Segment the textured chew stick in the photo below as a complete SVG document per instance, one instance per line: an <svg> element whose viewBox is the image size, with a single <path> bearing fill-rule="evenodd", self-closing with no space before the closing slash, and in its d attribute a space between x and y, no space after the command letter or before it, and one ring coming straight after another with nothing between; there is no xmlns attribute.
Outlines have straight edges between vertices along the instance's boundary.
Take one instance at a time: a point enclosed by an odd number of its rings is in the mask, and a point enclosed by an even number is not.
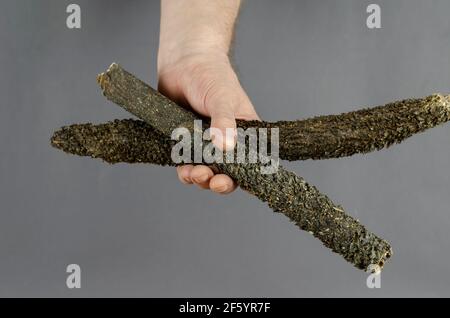
<svg viewBox="0 0 450 318"><path fill-rule="evenodd" d="M436 94L424 98L414 99L408 99L369 109L336 115L322 116L304 120L275 122L239 121L238 126L245 129L251 127L280 129L280 159L307 159L330 158L348 155L358 152L365 152L395 143L399 143L406 137L433 127L449 120L450 115L449 96ZM98 125L89 124L75 125L64 128L56 133L53 139L54 143L62 141L61 145L54 144L57 148L82 156L98 157L110 163L124 162L133 163L139 162L166 165L173 164L170 157L171 141L142 120L124 119ZM166 140L162 148L161 140ZM346 124L339 125L342 121ZM380 125L386 130L381 130Z"/></svg>
<svg viewBox="0 0 450 318"><path fill-rule="evenodd" d="M399 143L412 135L446 122L450 120L450 95L435 94L422 98L401 100L381 106L335 115L320 116L304 120L290 121L282 121L271 123L253 121L249 122L238 122L241 127L279 127L280 141L279 150L281 159L291 160L336 158L352 155L356 153L365 153L387 147L395 143Z"/></svg>
<svg viewBox="0 0 450 318"><path fill-rule="evenodd" d="M250 127L265 128L279 128L280 134L280 150L279 155L281 159L290 160L335 158L380 149L399 142L414 134L436 126L450 120L449 96L436 94L424 98L403 100L374 108L336 115L322 116L304 120L275 122L243 121L238 121L238 126L245 129ZM106 142L100 150L94 147L99 152L98 156L111 163L122 162L135 162L162 163L160 157L148 157L156 149L152 147L145 151L144 146L151 146L156 142L151 139L163 137L147 124L141 121L128 119L102 124L98 126L90 125L89 129L105 134L102 139ZM70 127L72 133L84 134L80 130L89 126L78 126ZM87 130L84 135L85 147L96 134L90 135ZM122 140L119 153L111 152L112 147L117 145ZM170 159L170 147L165 147L166 153L160 155ZM121 139L121 135L132 135L134 139ZM95 156L92 152L82 153L78 152L75 154Z"/></svg>
<svg viewBox="0 0 450 318"><path fill-rule="evenodd" d="M140 120L124 119L97 125L89 124L75 124L67 127L63 127L54 133L51 139L52 146L68 153L95 158L99 158L111 164L123 162L130 163L148 163L160 165L167 165L174 166L171 157L171 149L173 141L163 136L148 124Z"/></svg>
<svg viewBox="0 0 450 318"><path fill-rule="evenodd" d="M244 164L214 164L220 172L225 173L238 182L241 187L269 204L274 211L281 212L287 216L302 229L308 231L318 238L327 246L360 269L366 269L371 265L376 265L381 269L392 253L390 245L384 240L367 231L360 223L345 213L340 206L334 204L329 198L322 194L314 187L307 184L303 179L280 167L275 174L261 174L261 165L248 163ZM148 123L156 130L168 138L174 128L181 126L192 129L194 119L199 119L196 115L180 107L114 63L106 72L98 76L98 81L102 88L104 94L107 98ZM161 139L162 144L168 139Z"/></svg>
<svg viewBox="0 0 450 318"><path fill-rule="evenodd" d="M320 239L325 245L341 255L360 269L366 269L370 264L376 268L381 269L386 259L393 255L389 244L368 231L357 221L345 213L340 206L335 205L314 187L309 185L300 177L281 168L277 173L269 175L260 174L258 164L215 164L216 169L233 177L240 185L244 189L252 193L262 200L267 202L274 211L281 212L287 216L301 228L309 232ZM97 125L87 124L77 124L62 128L53 135L51 142L53 146L66 152L83 156L89 156L102 159L110 163L124 162L135 163L139 162L163 165L174 165L170 156L171 148L174 142L162 135L145 122L129 119Z"/></svg>

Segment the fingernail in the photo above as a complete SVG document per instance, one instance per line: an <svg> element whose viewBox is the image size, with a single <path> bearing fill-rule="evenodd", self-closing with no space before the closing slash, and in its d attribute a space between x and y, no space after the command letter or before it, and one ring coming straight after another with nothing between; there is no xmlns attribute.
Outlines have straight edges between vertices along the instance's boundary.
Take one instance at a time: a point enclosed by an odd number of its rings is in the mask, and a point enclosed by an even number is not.
<svg viewBox="0 0 450 318"><path fill-rule="evenodd" d="M227 134L225 144L225 150L228 151L234 149L236 141L236 136L235 134L231 135L231 136Z"/></svg>

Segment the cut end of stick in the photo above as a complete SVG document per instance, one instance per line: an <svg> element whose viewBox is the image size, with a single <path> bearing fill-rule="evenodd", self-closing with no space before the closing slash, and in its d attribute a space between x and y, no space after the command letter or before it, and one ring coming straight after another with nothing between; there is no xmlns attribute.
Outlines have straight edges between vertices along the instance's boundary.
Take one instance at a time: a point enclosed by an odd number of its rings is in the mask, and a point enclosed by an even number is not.
<svg viewBox="0 0 450 318"><path fill-rule="evenodd" d="M450 111L450 95L445 95L438 93L436 93L431 95L427 98L428 100L427 106L432 107L444 108L445 110Z"/></svg>
<svg viewBox="0 0 450 318"><path fill-rule="evenodd" d="M104 92L107 86L108 84L109 86L110 77L110 73L114 71L116 69L120 67L117 63L115 63L115 62L111 64L106 71L101 73L97 75L97 82L100 86L103 92Z"/></svg>
<svg viewBox="0 0 450 318"><path fill-rule="evenodd" d="M381 267L377 264L370 264L367 268L366 272L374 274L378 274L381 273L382 267Z"/></svg>
<svg viewBox="0 0 450 318"><path fill-rule="evenodd" d="M380 274L386 262L393 254L393 252L391 248L390 250L385 253L379 261L379 262L375 264L371 264L367 266L366 272L371 273Z"/></svg>

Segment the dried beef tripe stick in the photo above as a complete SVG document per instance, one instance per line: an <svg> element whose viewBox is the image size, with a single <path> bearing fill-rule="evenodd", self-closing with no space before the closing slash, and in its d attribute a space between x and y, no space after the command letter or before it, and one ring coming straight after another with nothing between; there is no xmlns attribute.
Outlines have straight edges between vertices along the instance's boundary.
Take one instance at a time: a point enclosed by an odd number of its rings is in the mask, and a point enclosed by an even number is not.
<svg viewBox="0 0 450 318"><path fill-rule="evenodd" d="M51 139L51 144L56 148L72 154L102 159L107 162L113 164L122 162L129 163L149 163L163 166L167 165L174 166L171 157L171 148L174 142L160 134L153 128L143 121L131 119L125 119L96 125L90 123L82 124L74 124L55 131Z"/></svg>
<svg viewBox="0 0 450 318"><path fill-rule="evenodd" d="M450 120L450 95L435 94L424 98L410 99L395 102L382 106L336 115L321 116L303 120L271 122L247 121L238 120L238 126L245 129L250 127L263 128L279 128L279 155L281 159L289 160L324 159L343 157L359 153L365 153L387 147L395 143L399 143L408 137L446 122ZM128 126L131 131L136 128L136 124L131 120L122 120L122 126ZM270 130L268 130L269 136L270 142Z"/></svg>
<svg viewBox="0 0 450 318"><path fill-rule="evenodd" d="M362 109L337 115L329 115L294 121L264 122L253 121L249 122L238 121L238 126L244 127L256 127L279 128L280 142L279 149L281 158L287 160L324 159L350 156L357 153L365 153L381 149L400 142L413 135L446 122L450 120L450 95L434 94L423 98L406 99L375 107Z"/></svg>
<svg viewBox="0 0 450 318"><path fill-rule="evenodd" d="M345 213L340 206L334 204L328 197L321 193L313 186L306 183L304 179L280 167L275 174L261 174L261 165L250 163L239 164L229 163L215 163L215 167L219 172L227 174L237 182L241 188L255 195L261 200L266 202L276 212L280 212L286 215L302 229L308 231L323 242L328 247L359 268L365 270L374 266L381 269L386 261L392 254L392 250L388 242L378 237L369 231L355 219ZM108 70L98 76L98 81L105 96L109 99L149 124L157 131L168 138L174 129L181 126L192 130L194 119L200 119L197 115L177 105L116 64L112 64Z"/></svg>
<svg viewBox="0 0 450 318"><path fill-rule="evenodd" d="M303 120L270 122L250 121L237 120L238 127L246 128L250 127L261 128L279 128L279 150L281 159L290 160L319 159L337 158L352 155L356 153L365 153L387 147L395 143L399 143L412 135L446 122L450 120L450 95L435 94L423 98L407 99L390 103L383 106L363 109L337 115L320 116ZM161 107L159 120L153 120L152 125L155 127L167 125L168 130L175 128L174 123L165 122L177 114L168 114L172 111L180 112L189 117L191 122L194 118L193 114L181 108L174 110L170 108ZM164 99L158 97L161 95L148 94L146 98L136 104L135 111L142 116L147 115L140 112L139 103L151 103L156 102L164 105ZM120 103L120 96L115 96L116 101ZM148 119L157 118L151 115Z"/></svg>
<svg viewBox="0 0 450 318"><path fill-rule="evenodd" d="M245 129L250 127L265 128L279 128L280 135L279 142L279 155L281 159L289 160L322 159L335 158L352 155L356 153L364 153L390 146L394 143L399 143L408 137L446 122L450 120L450 95L435 94L423 98L407 99L380 106L337 115L321 116L303 120L271 122L249 121L238 120L238 126ZM120 126L122 134L130 134L139 140L147 140L147 145L152 141L147 138L161 138L161 135L148 134L138 120L127 119L101 125L101 130L105 133ZM109 162L148 162L147 152L142 149L143 145L139 143L124 143L120 146L125 148L122 153L113 158L109 156L103 159ZM133 154L132 160L128 155ZM101 148L105 151L109 148ZM170 154L170 148L166 149ZM105 153L99 157L105 157Z"/></svg>
<svg viewBox="0 0 450 318"><path fill-rule="evenodd" d="M286 215L300 227L318 237L325 245L343 256L358 268L365 269L371 264L371 268L381 269L386 259L393 255L389 244L368 231L354 219L346 214L341 207L334 204L314 187L309 185L300 177L281 168L275 175L262 175L257 164L223 164L214 165L216 169L233 177L240 185L244 189L254 194L263 201L267 201L271 208ZM89 156L95 158L100 158L109 163L127 162L132 163L146 163L175 166L170 156L173 141L157 132L153 127L142 121L130 119L125 119L97 125L89 124L76 124L64 127L54 133L51 140L53 146L66 152L82 156Z"/></svg>

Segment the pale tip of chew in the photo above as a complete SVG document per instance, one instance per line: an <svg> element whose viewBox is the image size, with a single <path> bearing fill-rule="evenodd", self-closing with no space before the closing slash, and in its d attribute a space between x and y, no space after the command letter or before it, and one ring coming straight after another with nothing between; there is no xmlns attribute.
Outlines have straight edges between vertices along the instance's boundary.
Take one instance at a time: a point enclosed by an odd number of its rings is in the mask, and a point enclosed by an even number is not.
<svg viewBox="0 0 450 318"><path fill-rule="evenodd" d="M119 66L117 63L113 62L108 68L106 71L101 73L97 75L96 79L102 90L105 90L105 88L108 83L109 77L108 75L115 69L119 67Z"/></svg>
<svg viewBox="0 0 450 318"><path fill-rule="evenodd" d="M108 80L108 77L106 73L104 72L99 74L98 74L96 79L98 84L99 84L103 92L105 90L106 84Z"/></svg>
<svg viewBox="0 0 450 318"><path fill-rule="evenodd" d="M429 96L428 99L430 102L428 105L431 107L438 107L443 108L450 109L450 95L446 95L438 93L436 93Z"/></svg>
<svg viewBox="0 0 450 318"><path fill-rule="evenodd" d="M378 274L381 273L381 269L382 269L380 265L376 264L372 264L368 265L368 266L366 270L366 272L374 274Z"/></svg>
<svg viewBox="0 0 450 318"><path fill-rule="evenodd" d="M116 68L120 67L119 66L116 62L113 62L108 68L106 72L109 72Z"/></svg>

